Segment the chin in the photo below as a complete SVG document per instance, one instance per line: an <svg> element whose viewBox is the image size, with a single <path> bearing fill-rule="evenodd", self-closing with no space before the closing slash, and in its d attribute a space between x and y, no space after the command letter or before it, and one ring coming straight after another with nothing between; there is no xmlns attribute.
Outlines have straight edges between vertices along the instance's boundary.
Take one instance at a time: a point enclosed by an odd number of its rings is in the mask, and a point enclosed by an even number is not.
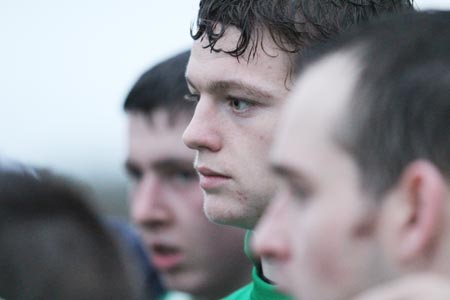
<svg viewBox="0 0 450 300"><path fill-rule="evenodd" d="M204 201L204 210L205 214L209 220L215 223L227 225L231 225L230 222L232 222L236 217L232 210L230 206L230 201L225 200L221 197L213 196L206 196Z"/></svg>
<svg viewBox="0 0 450 300"><path fill-rule="evenodd" d="M221 225L225 225L237 227L247 229L252 229L254 228L254 224L250 224L246 218L247 217L237 214L232 213L234 212L228 211L225 213L222 211L217 211L213 209L205 209L205 213L208 219L212 222Z"/></svg>
<svg viewBox="0 0 450 300"><path fill-rule="evenodd" d="M224 225L233 225L229 223L231 221L229 217L225 216L224 215L223 213L219 211L219 213L217 210L205 207L204 212L209 221L210 221L217 224Z"/></svg>
<svg viewBox="0 0 450 300"><path fill-rule="evenodd" d="M207 218L212 222L222 225L226 225L248 229L253 229L256 223L256 222L252 216L249 216L248 209L240 203L235 200L234 198L215 195L210 195L204 194L204 212Z"/></svg>
<svg viewBox="0 0 450 300"><path fill-rule="evenodd" d="M196 294L204 288L204 280L195 274L192 274L192 272L181 272L178 274L164 274L162 277L164 285L166 286L168 290L173 290L182 292L190 294Z"/></svg>

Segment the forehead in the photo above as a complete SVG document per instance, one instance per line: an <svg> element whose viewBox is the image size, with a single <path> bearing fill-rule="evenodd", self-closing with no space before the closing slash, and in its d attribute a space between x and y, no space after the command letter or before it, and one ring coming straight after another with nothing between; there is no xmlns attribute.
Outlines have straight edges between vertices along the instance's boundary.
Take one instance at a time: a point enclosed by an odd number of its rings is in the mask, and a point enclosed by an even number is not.
<svg viewBox="0 0 450 300"><path fill-rule="evenodd" d="M252 56L250 46L244 54L237 58L230 55L224 52L234 50L238 41L240 36L240 31L236 28L231 26L226 29L223 37L216 42L215 49L222 49L223 51L219 52L212 51L208 44L208 38L204 36L198 40L194 42L186 72L186 76L190 82L194 84L197 89L206 91L210 85L216 82L227 82L232 81L241 83L243 85L258 86L269 92L276 93L280 88L285 89L291 63L291 59L289 54L279 49L272 40L268 33L263 30L260 36L262 43L258 43L258 48Z"/></svg>
<svg viewBox="0 0 450 300"><path fill-rule="evenodd" d="M359 74L360 66L357 58L357 53L348 51L331 54L308 67L300 77L284 108L282 119L272 154L274 162L278 164L289 164L291 159L305 157L312 157L325 153L326 150L335 148L333 137L343 121L349 101L353 96Z"/></svg>
<svg viewBox="0 0 450 300"><path fill-rule="evenodd" d="M136 158L156 159L173 158L183 158L193 160L194 155L194 151L186 147L182 141L182 134L189 121L189 117L180 114L175 122L171 122L167 111L161 110L157 110L152 114L151 119L145 113L128 113L129 156Z"/></svg>

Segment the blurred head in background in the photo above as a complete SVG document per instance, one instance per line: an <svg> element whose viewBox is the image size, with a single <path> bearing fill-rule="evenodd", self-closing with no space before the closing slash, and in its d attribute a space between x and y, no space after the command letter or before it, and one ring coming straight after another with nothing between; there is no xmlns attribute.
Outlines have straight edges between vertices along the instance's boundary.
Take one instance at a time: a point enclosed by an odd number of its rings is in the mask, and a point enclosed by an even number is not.
<svg viewBox="0 0 450 300"><path fill-rule="evenodd" d="M140 299L140 278L134 269L133 262L126 257L92 208L88 205L87 200L75 187L66 181L47 172L38 171L18 165L13 168L2 163L0 170L0 297L7 299L61 299L72 300L81 299Z"/></svg>

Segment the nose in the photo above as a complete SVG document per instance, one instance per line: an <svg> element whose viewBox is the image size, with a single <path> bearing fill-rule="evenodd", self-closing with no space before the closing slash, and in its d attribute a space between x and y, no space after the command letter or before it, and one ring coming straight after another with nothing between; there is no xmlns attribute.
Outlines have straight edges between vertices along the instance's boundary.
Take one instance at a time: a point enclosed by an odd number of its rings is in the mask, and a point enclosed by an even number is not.
<svg viewBox="0 0 450 300"><path fill-rule="evenodd" d="M287 236L286 234L288 229L287 224L288 221L286 212L287 208L282 194L278 193L277 197L274 199L266 210L263 216L255 229L251 245L256 256L278 261L284 260L289 257L289 252Z"/></svg>
<svg viewBox="0 0 450 300"><path fill-rule="evenodd" d="M138 226L147 228L153 230L157 230L169 226L173 219L170 207L168 202L165 198L163 183L155 176L151 175L145 175L135 187L132 193L131 206L131 218Z"/></svg>
<svg viewBox="0 0 450 300"><path fill-rule="evenodd" d="M219 121L216 104L211 97L204 96L199 99L193 116L183 134L183 141L190 149L199 150L206 149L210 151L216 152L221 149L220 126Z"/></svg>

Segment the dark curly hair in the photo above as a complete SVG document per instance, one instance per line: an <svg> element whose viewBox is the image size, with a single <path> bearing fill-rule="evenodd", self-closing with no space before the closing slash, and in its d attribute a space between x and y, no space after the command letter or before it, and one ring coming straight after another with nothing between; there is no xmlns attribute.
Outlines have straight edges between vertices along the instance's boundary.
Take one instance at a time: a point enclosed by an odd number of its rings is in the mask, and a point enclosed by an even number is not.
<svg viewBox="0 0 450 300"><path fill-rule="evenodd" d="M248 59L253 58L258 48L262 46L262 34L266 29L274 42L281 50L291 53L298 53L313 42L328 40L335 34L345 30L354 24L362 22L385 13L407 10L413 10L412 0L201 0L195 29L191 27L191 35L194 40L207 37L208 41L207 47L216 52L224 52L236 58L241 57L244 53L248 53ZM237 27L241 33L240 37L234 49L226 51L216 47L216 43L221 39L229 26Z"/></svg>

